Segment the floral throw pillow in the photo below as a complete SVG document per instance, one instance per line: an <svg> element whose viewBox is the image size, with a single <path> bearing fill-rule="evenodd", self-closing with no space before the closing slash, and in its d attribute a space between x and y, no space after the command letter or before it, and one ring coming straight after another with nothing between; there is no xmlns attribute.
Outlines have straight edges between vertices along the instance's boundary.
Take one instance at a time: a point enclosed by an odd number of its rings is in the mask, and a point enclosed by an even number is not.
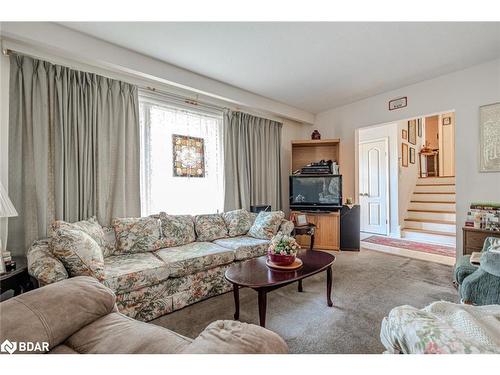
<svg viewBox="0 0 500 375"><path fill-rule="evenodd" d="M253 224L248 233L248 235L255 238L264 239L271 239L277 232L282 221L284 217L284 213L280 211L265 212L261 211L257 216Z"/></svg>
<svg viewBox="0 0 500 375"><path fill-rule="evenodd" d="M222 216L225 222L228 232L229 237L233 237L243 235L247 233L251 226L253 222L249 212L244 209L235 210L223 213Z"/></svg>
<svg viewBox="0 0 500 375"><path fill-rule="evenodd" d="M169 247L178 246L190 243L196 240L193 218L189 215L169 215L162 211L159 216L161 223L162 237L162 247Z"/></svg>
<svg viewBox="0 0 500 375"><path fill-rule="evenodd" d="M49 241L49 248L53 255L62 262L70 276L91 276L101 281L104 280L104 261L101 248L97 242L89 235L82 230L66 228L60 228L55 231Z"/></svg>
<svg viewBox="0 0 500 375"><path fill-rule="evenodd" d="M86 220L82 220L77 222L71 223L61 220L57 220L52 222L51 227L49 231L49 236L51 236L59 229L74 229L83 231L95 240L104 252L107 245L105 238L105 234L103 229L97 220L98 219L94 216Z"/></svg>
<svg viewBox="0 0 500 375"><path fill-rule="evenodd" d="M113 218L112 225L115 231L116 243L116 248L115 253L123 254L147 252L156 250L162 247L160 222L156 217L144 217L142 218Z"/></svg>
<svg viewBox="0 0 500 375"><path fill-rule="evenodd" d="M227 229L224 220L220 214L209 214L205 215L198 215L194 217L195 229L197 237L197 241L212 241L216 239L227 237Z"/></svg>

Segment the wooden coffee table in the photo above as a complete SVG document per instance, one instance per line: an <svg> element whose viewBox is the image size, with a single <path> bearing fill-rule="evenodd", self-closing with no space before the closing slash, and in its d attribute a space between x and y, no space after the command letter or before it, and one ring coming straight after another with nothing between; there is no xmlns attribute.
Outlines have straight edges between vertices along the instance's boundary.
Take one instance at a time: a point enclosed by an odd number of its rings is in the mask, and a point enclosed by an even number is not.
<svg viewBox="0 0 500 375"><path fill-rule="evenodd" d="M248 287L253 289L258 292L259 315L260 325L265 328L267 297L267 293L271 291L285 286L294 282L298 282L298 291L302 293L302 279L326 270L327 276L326 296L328 306L334 306L331 299L332 279L332 265L335 260L335 256L325 252L310 250L300 250L297 256L303 263L302 267L293 271L289 271L273 270L266 265L266 260L267 256L260 257L234 264L227 269L225 273L225 278L233 284L233 290L235 306L234 320L239 320L239 288L244 287Z"/></svg>

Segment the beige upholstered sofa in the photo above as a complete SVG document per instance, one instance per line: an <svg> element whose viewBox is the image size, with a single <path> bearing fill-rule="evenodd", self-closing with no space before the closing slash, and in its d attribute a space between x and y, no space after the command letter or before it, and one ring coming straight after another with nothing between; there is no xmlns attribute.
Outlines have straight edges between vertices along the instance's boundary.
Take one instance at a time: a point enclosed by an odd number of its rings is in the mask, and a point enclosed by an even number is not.
<svg viewBox="0 0 500 375"><path fill-rule="evenodd" d="M8 344L3 349L17 353L24 353L26 348L34 348L37 353L63 353L67 354L86 353L116 354L201 353L287 353L287 345L278 335L262 327L235 321L217 321L212 323L194 340L187 338L167 329L151 324L138 321L119 313L115 304L116 298L113 292L93 278L80 276L58 282L12 298L0 303L0 342ZM25 346L27 342L31 343L31 347Z"/></svg>
<svg viewBox="0 0 500 375"><path fill-rule="evenodd" d="M101 245L103 253L102 283L116 293L116 303L120 312L132 318L144 321L148 321L206 298L224 293L230 290L231 286L224 278L225 271L233 263L266 254L270 236L278 231L288 234L293 230L293 223L284 219L284 214L278 211L273 229L257 225L261 217L241 209L221 214L192 216L159 214L145 218L131 219L115 219L111 228L101 228L96 220L79 222L70 225L81 225L93 235L88 228L97 225L97 231L104 232L105 243ZM50 239L44 239L35 242L27 252L29 272L42 286L63 280L72 275L50 248ZM52 229L56 230L62 226L61 222L54 224Z"/></svg>

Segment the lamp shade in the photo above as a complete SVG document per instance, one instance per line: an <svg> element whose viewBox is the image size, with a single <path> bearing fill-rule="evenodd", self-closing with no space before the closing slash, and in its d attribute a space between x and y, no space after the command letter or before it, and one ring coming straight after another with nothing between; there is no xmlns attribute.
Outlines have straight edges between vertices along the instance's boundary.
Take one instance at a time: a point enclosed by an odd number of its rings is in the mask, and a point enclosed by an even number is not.
<svg viewBox="0 0 500 375"><path fill-rule="evenodd" d="M4 187L0 181L0 218L3 217L11 217L18 216L18 214L16 210L8 196L6 189Z"/></svg>

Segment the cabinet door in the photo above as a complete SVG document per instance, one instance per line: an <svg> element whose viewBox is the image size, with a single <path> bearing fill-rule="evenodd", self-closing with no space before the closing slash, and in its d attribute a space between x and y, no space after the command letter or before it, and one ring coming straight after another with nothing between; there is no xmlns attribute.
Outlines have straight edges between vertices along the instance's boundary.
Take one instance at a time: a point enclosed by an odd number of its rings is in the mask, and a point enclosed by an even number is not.
<svg viewBox="0 0 500 375"><path fill-rule="evenodd" d="M339 217L338 213L329 213L331 214L316 215L316 226L315 241L314 248L318 249L335 250L339 250Z"/></svg>

